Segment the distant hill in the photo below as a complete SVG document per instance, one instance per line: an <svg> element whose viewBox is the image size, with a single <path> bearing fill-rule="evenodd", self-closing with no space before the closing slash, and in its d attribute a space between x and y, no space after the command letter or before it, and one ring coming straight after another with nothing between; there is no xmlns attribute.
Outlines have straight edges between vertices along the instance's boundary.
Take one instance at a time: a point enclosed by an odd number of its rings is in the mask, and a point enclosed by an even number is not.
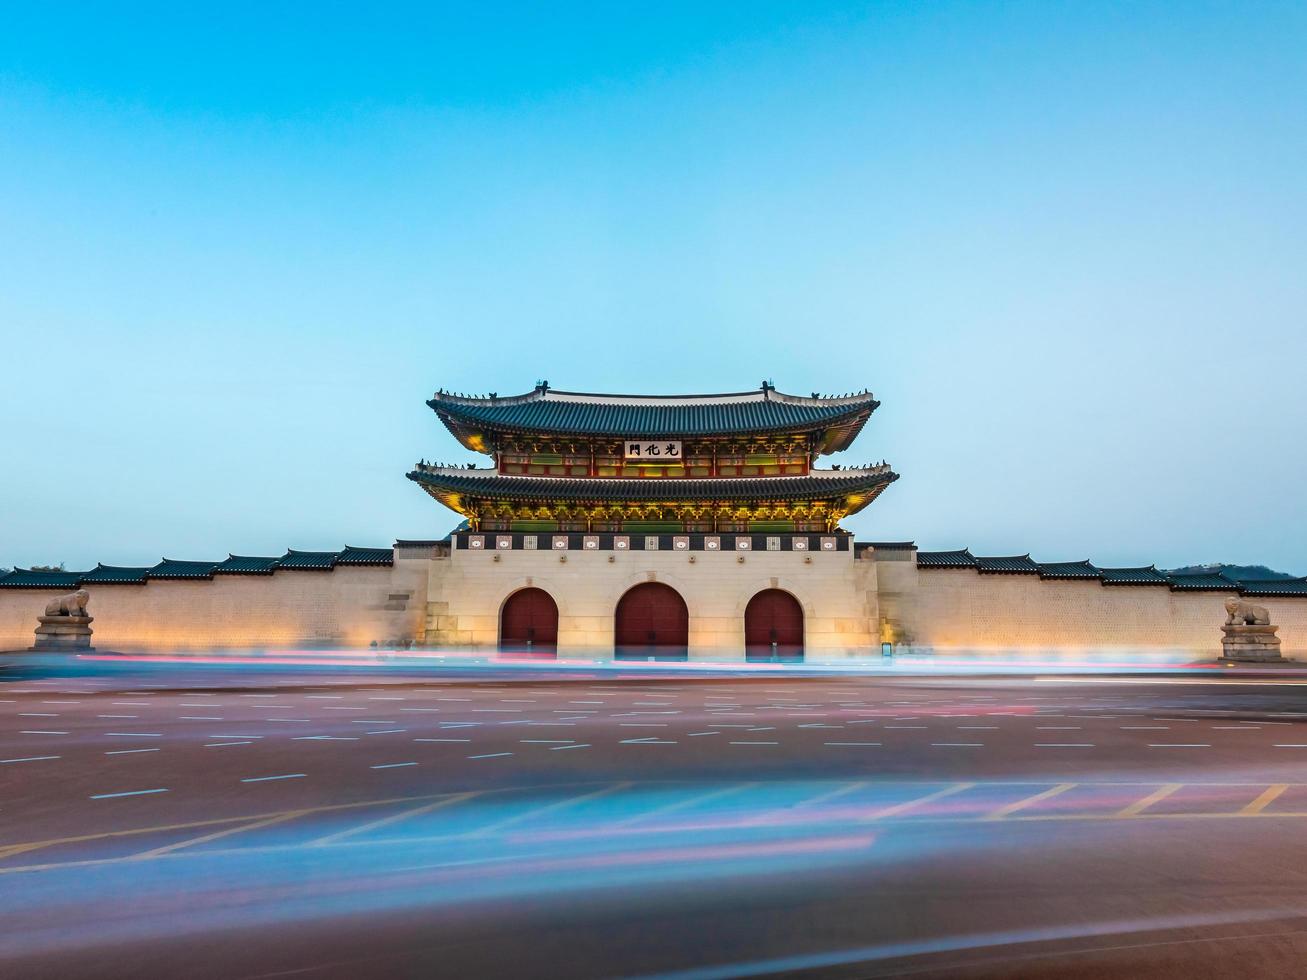
<svg viewBox="0 0 1307 980"><path fill-rule="evenodd" d="M1238 565L1219 563L1187 566L1175 569L1163 570L1168 574L1182 575L1187 574L1220 574L1233 581L1246 580L1276 580L1291 579L1297 577L1290 574L1273 570L1263 565Z"/></svg>

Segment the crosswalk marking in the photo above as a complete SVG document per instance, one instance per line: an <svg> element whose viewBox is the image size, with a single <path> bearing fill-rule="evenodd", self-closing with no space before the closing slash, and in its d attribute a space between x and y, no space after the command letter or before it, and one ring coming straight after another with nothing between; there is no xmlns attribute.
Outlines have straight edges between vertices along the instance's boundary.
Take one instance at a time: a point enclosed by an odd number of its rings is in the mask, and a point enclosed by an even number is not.
<svg viewBox="0 0 1307 980"><path fill-rule="evenodd" d="M1289 788L1288 784L1275 784L1270 786L1240 811L1241 815L1251 816L1259 814L1271 803Z"/></svg>
<svg viewBox="0 0 1307 980"><path fill-rule="evenodd" d="M984 820L998 820L1028 807L1044 801L1074 788L1078 784L1072 783L1062 783L1049 789L998 808L985 815Z"/></svg>
<svg viewBox="0 0 1307 980"><path fill-rule="evenodd" d="M1183 784L1175 783L1170 783L1162 786L1150 794L1136 801L1125 807L1115 815L1119 817L1130 817L1137 816L1150 807L1181 789Z"/></svg>

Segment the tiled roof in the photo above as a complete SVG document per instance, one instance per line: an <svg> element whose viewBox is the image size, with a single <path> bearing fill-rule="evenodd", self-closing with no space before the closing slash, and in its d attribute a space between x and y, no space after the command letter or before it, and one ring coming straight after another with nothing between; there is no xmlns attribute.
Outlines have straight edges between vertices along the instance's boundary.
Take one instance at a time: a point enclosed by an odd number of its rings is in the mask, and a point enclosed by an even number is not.
<svg viewBox="0 0 1307 980"><path fill-rule="evenodd" d="M905 542L885 542L871 541L869 542L856 542L855 547L862 546L871 547L879 551L896 551L915 550L916 546L914 542L909 541Z"/></svg>
<svg viewBox="0 0 1307 980"><path fill-rule="evenodd" d="M919 567L940 568L977 568L977 561L967 548L962 550L937 552L917 551L916 562Z"/></svg>
<svg viewBox="0 0 1307 980"><path fill-rule="evenodd" d="M1087 560L1079 562L1055 562L1051 563L1043 562L1038 563L1040 577L1044 579L1099 579L1101 575L1100 570Z"/></svg>
<svg viewBox="0 0 1307 980"><path fill-rule="evenodd" d="M484 441L476 437L485 431L627 438L664 438L733 435L768 432L806 432L842 429L822 447L824 452L846 449L879 404L868 391L839 397L805 397L780 393L769 385L752 392L682 396L650 396L556 391L543 383L524 395L472 397L439 392L427 402L456 437L471 450L485 451Z"/></svg>
<svg viewBox="0 0 1307 980"><path fill-rule="evenodd" d="M27 569L15 568L7 574L0 577L0 588L28 588L75 589L80 579L86 573L61 571L39 571Z"/></svg>
<svg viewBox="0 0 1307 980"><path fill-rule="evenodd" d="M984 573L1007 574L1029 574L1038 573L1039 567L1037 563L1033 562L1028 554L1019 556L995 557L985 557L977 556L975 559L977 571Z"/></svg>
<svg viewBox="0 0 1307 980"><path fill-rule="evenodd" d="M347 545L344 550L338 553L336 560L336 565L393 565L394 555L392 548L355 548Z"/></svg>
<svg viewBox="0 0 1307 980"><path fill-rule="evenodd" d="M1146 567L1118 568L1100 568L1101 577L1104 585L1169 585L1167 578L1153 566Z"/></svg>
<svg viewBox="0 0 1307 980"><path fill-rule="evenodd" d="M1241 593L1248 596L1307 596L1307 577L1271 580L1241 580L1238 584Z"/></svg>
<svg viewBox="0 0 1307 980"><path fill-rule="evenodd" d="M215 565L213 569L213 574L255 574L270 575L278 568L278 559L273 557L262 557L229 555L227 559Z"/></svg>
<svg viewBox="0 0 1307 980"><path fill-rule="evenodd" d="M806 476L764 478L670 479L618 479L525 477L500 475L489 469L475 470L426 466L407 474L410 479L424 486L430 494L461 513L461 498L531 501L560 500L673 502L687 500L828 500L840 498L855 498L854 512L867 504L898 476L886 466L813 472Z"/></svg>
<svg viewBox="0 0 1307 980"><path fill-rule="evenodd" d="M315 570L331 570L336 564L337 552L312 552L290 550L279 560L279 568L284 569Z"/></svg>
<svg viewBox="0 0 1307 980"><path fill-rule="evenodd" d="M1237 586L1234 582L1219 574L1210 573L1206 574L1168 574L1167 579L1172 589L1179 591L1189 590L1193 591L1202 590L1236 590Z"/></svg>
<svg viewBox="0 0 1307 980"><path fill-rule="evenodd" d="M123 567L98 564L96 568L82 575L79 584L145 584L150 569L146 567Z"/></svg>
<svg viewBox="0 0 1307 980"><path fill-rule="evenodd" d="M213 570L218 563L214 562L171 560L165 558L149 570L148 577L154 579L207 579L212 577Z"/></svg>

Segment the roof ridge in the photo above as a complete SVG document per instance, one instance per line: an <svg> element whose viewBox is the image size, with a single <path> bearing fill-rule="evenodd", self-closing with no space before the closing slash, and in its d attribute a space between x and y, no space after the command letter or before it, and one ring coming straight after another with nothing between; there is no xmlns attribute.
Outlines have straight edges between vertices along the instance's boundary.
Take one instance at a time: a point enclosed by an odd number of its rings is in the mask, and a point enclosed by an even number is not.
<svg viewBox="0 0 1307 980"><path fill-rule="evenodd" d="M869 388L840 395L821 395L815 392L808 396L781 392L769 383L756 389L732 392L669 394L628 393L575 391L551 388L547 382L542 382L523 394L500 397L496 391L483 395L473 395L437 390L429 401L442 404L471 406L484 405L511 406L537 401L611 403L630 405L645 402L655 404L681 403L760 402L770 401L785 404L832 407L868 403L876 400Z"/></svg>

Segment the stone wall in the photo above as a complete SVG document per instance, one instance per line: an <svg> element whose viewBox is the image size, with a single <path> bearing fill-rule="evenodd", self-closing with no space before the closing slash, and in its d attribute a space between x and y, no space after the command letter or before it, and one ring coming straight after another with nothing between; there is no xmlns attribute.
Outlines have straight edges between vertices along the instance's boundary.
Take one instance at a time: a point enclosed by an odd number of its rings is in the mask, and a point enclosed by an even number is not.
<svg viewBox="0 0 1307 980"><path fill-rule="evenodd" d="M349 566L327 571L278 570L274 575L220 575L211 580L178 581L156 580L141 584L88 585L94 647L104 650L192 651L213 649L358 647L401 645L421 640L430 561L396 560L394 566ZM61 592L43 589L0 589L0 650L22 650L31 646L37 621L47 602Z"/></svg>
<svg viewBox="0 0 1307 980"><path fill-rule="evenodd" d="M1135 585L1105 586L1096 581L1043 580L1037 575L981 574L972 569L917 568L914 562L880 563L881 603L886 612L886 628L903 648L929 650L1008 650L1024 652L1111 650L1185 653L1196 658L1216 658L1221 652L1221 625L1225 620L1224 602L1233 593L1212 591L1173 591L1167 586ZM1258 598L1248 600L1269 608L1272 622L1278 625L1284 656L1307 657L1307 598Z"/></svg>
<svg viewBox="0 0 1307 980"><path fill-rule="evenodd" d="M851 552L720 552L624 551L619 552L481 551L457 550L434 561L430 582L427 644L479 650L497 647L500 609L513 591L532 586L547 591L559 607L558 655L601 656L612 653L616 602L629 588L646 581L659 581L679 591L689 610L689 654L692 659L744 659L744 609L757 592L774 587L794 594L804 610L806 655L813 660L863 655L878 642L871 629L877 621L875 562L855 561Z"/></svg>
<svg viewBox="0 0 1307 980"><path fill-rule="evenodd" d="M497 647L500 608L512 592L531 585L546 590L560 606L559 656L611 654L616 603L631 586L653 579L675 588L686 601L690 616L690 657L698 659L743 659L744 606L760 590L777 587L795 595L804 610L806 656L811 661L878 655L881 640L894 640L901 650L1039 653L1113 650L1176 653L1201 659L1219 656L1226 592L1176 592L1165 586L1105 586L1096 581L1041 580L1037 575L980 574L973 569L918 569L911 549L826 552L736 552L455 550L430 544L396 548L394 567L338 567L331 572L280 570L272 575L219 575L211 581L151 581L144 585L89 585L95 644L98 649L176 651L219 649L394 646L415 643L435 648L486 651ZM0 651L30 648L38 617L56 590L0 589ZM1254 598L1272 612L1285 656L1307 659L1307 599Z"/></svg>

